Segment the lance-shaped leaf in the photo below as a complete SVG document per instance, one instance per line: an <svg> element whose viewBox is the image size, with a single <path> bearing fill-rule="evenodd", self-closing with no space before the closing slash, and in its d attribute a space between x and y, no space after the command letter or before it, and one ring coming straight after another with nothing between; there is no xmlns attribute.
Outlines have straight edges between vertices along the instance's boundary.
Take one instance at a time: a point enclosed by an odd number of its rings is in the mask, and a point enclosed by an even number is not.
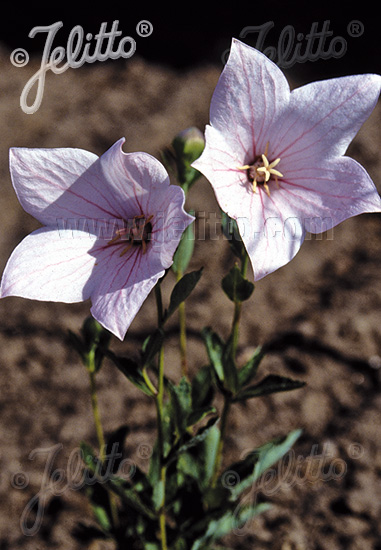
<svg viewBox="0 0 381 550"><path fill-rule="evenodd" d="M167 457L166 462L168 466L180 454L185 452L189 449L198 445L204 440L219 420L219 417L214 417L208 420L206 425L201 427L195 435L191 435L189 434L187 438L183 438L183 440L171 450Z"/></svg>
<svg viewBox="0 0 381 550"><path fill-rule="evenodd" d="M305 382L295 380L285 377L277 375L269 375L262 380L262 381L255 385L246 388L242 390L234 397L233 401L241 401L274 393L288 391L301 388L301 387L305 386Z"/></svg>
<svg viewBox="0 0 381 550"><path fill-rule="evenodd" d="M242 460L231 465L220 475L220 483L224 484L224 479L234 471L236 484L230 486L232 500L237 499L240 494L258 480L265 471L276 463L289 451L297 440L301 435L302 431L298 429L291 432L284 438L280 438L265 444L257 449L255 449Z"/></svg>
<svg viewBox="0 0 381 550"><path fill-rule="evenodd" d="M230 341L226 343L222 341L218 334L213 331L210 327L205 327L202 331L202 336L204 340L210 362L213 369L218 387L223 391L225 390L233 394L237 391L238 385L238 373L234 359L231 353Z"/></svg>
<svg viewBox="0 0 381 550"><path fill-rule="evenodd" d="M193 377L192 380L192 403L194 408L201 408L206 407L211 405L215 393L212 381L212 376L210 366L206 364L206 366L201 367Z"/></svg>
<svg viewBox="0 0 381 550"><path fill-rule="evenodd" d="M118 356L114 353L108 350L107 355L113 362L119 370L123 373L126 378L147 395L151 397L155 395L153 388L150 384L147 384L147 381L143 375L142 369L140 367L136 362L128 358Z"/></svg>
<svg viewBox="0 0 381 550"><path fill-rule="evenodd" d="M249 383L254 378L257 373L260 363L264 357L264 353L262 347L258 346L249 360L244 366L239 369L238 375L239 387L242 388Z"/></svg>
<svg viewBox="0 0 381 550"><path fill-rule="evenodd" d="M145 341L143 345L142 364L146 367L150 365L153 360L155 356L160 350L163 344L165 336L164 332L161 328L157 328Z"/></svg>
<svg viewBox="0 0 381 550"><path fill-rule="evenodd" d="M186 430L188 423L188 417L192 409L191 390L191 385L184 376L177 386L171 383L168 386L171 398L171 404L173 408L173 419L178 437L181 437Z"/></svg>
<svg viewBox="0 0 381 550"><path fill-rule="evenodd" d="M270 508L270 505L266 503L262 503L255 506L247 506L239 508L237 513L235 509L226 511L223 516L216 519L205 520L208 521L206 532L193 543L190 550L205 550L207 545L222 538L235 530L238 530L256 516Z"/></svg>
<svg viewBox="0 0 381 550"><path fill-rule="evenodd" d="M184 275L176 284L173 289L171 294L169 306L166 312L165 317L166 321L176 310L183 301L185 301L194 289L200 279L202 274L203 268L198 269L200 270L193 271Z"/></svg>
<svg viewBox="0 0 381 550"><path fill-rule="evenodd" d="M202 336L204 340L208 356L215 375L218 382L220 382L222 386L225 378L224 369L222 359L225 345L217 333L216 333L209 327L205 327L202 331Z"/></svg>

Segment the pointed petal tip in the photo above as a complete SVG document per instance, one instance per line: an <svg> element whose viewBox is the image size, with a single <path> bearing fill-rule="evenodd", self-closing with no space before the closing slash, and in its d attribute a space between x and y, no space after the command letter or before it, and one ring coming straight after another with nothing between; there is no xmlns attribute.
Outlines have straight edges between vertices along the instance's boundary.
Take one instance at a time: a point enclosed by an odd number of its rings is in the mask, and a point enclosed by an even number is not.
<svg viewBox="0 0 381 550"><path fill-rule="evenodd" d="M101 318L96 312L93 306L90 308L90 312L94 319L101 324L103 328L107 330L115 336L121 341L124 341L125 336L127 332L128 326L123 329L116 324L118 323L111 323L109 318L104 319L103 317Z"/></svg>

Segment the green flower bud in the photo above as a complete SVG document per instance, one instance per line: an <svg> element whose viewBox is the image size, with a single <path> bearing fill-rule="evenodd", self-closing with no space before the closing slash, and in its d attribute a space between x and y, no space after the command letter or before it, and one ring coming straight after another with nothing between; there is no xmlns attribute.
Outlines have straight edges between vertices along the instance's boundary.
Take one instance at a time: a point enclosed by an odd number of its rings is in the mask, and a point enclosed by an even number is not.
<svg viewBox="0 0 381 550"><path fill-rule="evenodd" d="M190 127L178 133L175 137L172 144L176 153L178 157L182 157L191 163L197 159L201 154L204 148L205 144L204 135L198 128L194 127Z"/></svg>
<svg viewBox="0 0 381 550"><path fill-rule="evenodd" d="M205 141L203 133L197 127L189 127L176 135L172 142L172 146L174 151L178 174L180 184L189 188L201 174L195 169L190 166L202 153L205 145Z"/></svg>

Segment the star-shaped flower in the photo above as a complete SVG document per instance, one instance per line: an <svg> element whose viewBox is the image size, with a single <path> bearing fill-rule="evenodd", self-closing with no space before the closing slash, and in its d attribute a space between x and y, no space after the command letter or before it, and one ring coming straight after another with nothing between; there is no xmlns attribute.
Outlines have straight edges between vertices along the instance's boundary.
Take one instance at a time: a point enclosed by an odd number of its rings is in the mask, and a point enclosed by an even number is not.
<svg viewBox="0 0 381 550"><path fill-rule="evenodd" d="M4 270L0 288L0 297L15 296L39 300L70 303L92 299L91 313L103 326L122 339L135 316L151 290L172 264L173 256L184 230L195 219L184 211L185 192L178 186L171 185L166 170L158 160L146 153L124 153L122 147L125 139L121 139L100 157L84 150L67 148L49 149L11 148L10 153L10 171L15 190L23 209L44 225L26 237L14 250Z"/></svg>
<svg viewBox="0 0 381 550"><path fill-rule="evenodd" d="M213 94L210 110L210 122L205 131L206 145L203 154L191 165L207 177L213 187L221 209L237 222L240 233L252 263L256 281L289 262L299 250L307 232L318 233L328 230L348 218L364 212L381 212L381 200L376 188L365 169L354 160L344 155L347 147L376 105L380 93L381 76L373 74L351 76L315 82L290 91L287 80L279 68L263 54L233 38L230 55Z"/></svg>

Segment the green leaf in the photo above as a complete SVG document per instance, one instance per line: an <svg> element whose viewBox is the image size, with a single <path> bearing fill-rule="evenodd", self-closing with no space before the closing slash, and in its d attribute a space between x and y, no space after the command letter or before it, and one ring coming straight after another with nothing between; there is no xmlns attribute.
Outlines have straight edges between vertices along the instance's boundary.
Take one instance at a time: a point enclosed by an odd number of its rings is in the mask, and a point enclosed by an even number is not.
<svg viewBox="0 0 381 550"><path fill-rule="evenodd" d="M126 484L125 480L114 477L110 477L107 483L107 487L120 497L123 502L127 505L132 507L138 512L142 514L147 518L155 520L157 515L143 502L141 498L137 492L130 488L125 486Z"/></svg>
<svg viewBox="0 0 381 550"><path fill-rule="evenodd" d="M296 441L301 435L302 431L298 429L291 432L284 438L279 438L265 444L257 449L254 450L242 460L231 465L220 475L220 483L224 484L224 479L234 471L234 477L237 481L234 486L230 486L232 500L237 499L240 494L258 480L263 473L277 462L289 451Z"/></svg>
<svg viewBox="0 0 381 550"><path fill-rule="evenodd" d="M254 290L254 284L245 278L243 276L237 264L235 264L228 274L222 279L222 287L225 293L231 301L235 303L244 301L250 298Z"/></svg>
<svg viewBox="0 0 381 550"><path fill-rule="evenodd" d="M153 488L152 501L154 505L155 510L158 511L161 507L163 503L164 499L165 488L164 483L162 479L158 479L157 483L155 484Z"/></svg>
<svg viewBox="0 0 381 550"><path fill-rule="evenodd" d="M220 431L215 423L207 432L204 438L196 448L190 448L185 452L181 453L177 458L177 470L190 477L195 480L202 494L210 487L210 482L213 476L219 439L220 439ZM223 494L226 498L226 493Z"/></svg>
<svg viewBox="0 0 381 550"><path fill-rule="evenodd" d="M277 375L269 375L257 384L243 389L232 401L241 401L274 393L288 391L301 388L301 387L305 386L305 382L295 380L285 377Z"/></svg>
<svg viewBox="0 0 381 550"><path fill-rule="evenodd" d="M254 517L266 511L270 508L270 504L264 503L254 506L245 506L239 507L237 513L237 508L227 511L220 517L209 521L205 534L196 540L191 547L191 550L205 550L205 546L224 537L236 529L239 529Z"/></svg>
<svg viewBox="0 0 381 550"><path fill-rule="evenodd" d="M144 344L142 358L142 362L145 367L150 365L153 360L155 356L160 350L163 344L165 337L164 332L161 328L157 328L145 341Z"/></svg>
<svg viewBox="0 0 381 550"><path fill-rule="evenodd" d="M214 396L214 389L212 383L212 376L209 364L200 368L195 375L192 380L192 403L194 408L196 409L210 406L213 400Z"/></svg>
<svg viewBox="0 0 381 550"><path fill-rule="evenodd" d="M148 385L144 377L141 369L139 365L134 361L128 358L118 356L109 350L107 352L107 357L111 359L118 369L123 373L126 378L147 395L151 397L155 395L152 388Z"/></svg>
<svg viewBox="0 0 381 550"><path fill-rule="evenodd" d="M203 465L203 477L199 480L202 486L203 487L207 487L209 484L213 476L217 453L218 451L218 445L220 438L220 431L216 424L208 431L206 436L200 449L200 457L202 461Z"/></svg>
<svg viewBox="0 0 381 550"><path fill-rule="evenodd" d="M100 505L92 503L91 505L94 515L102 530L106 532L109 532L111 528L111 523L109 517L105 508Z"/></svg>
<svg viewBox="0 0 381 550"><path fill-rule="evenodd" d="M188 425L188 416L192 409L191 394L191 385L184 376L177 386L171 383L168 384L168 388L171 396L171 403L173 407L173 418L176 428L177 433L180 438L185 431Z"/></svg>
<svg viewBox="0 0 381 550"><path fill-rule="evenodd" d="M201 334L204 340L210 362L216 376L219 382L223 384L225 376L224 372L224 368L222 359L224 351L225 345L219 336L209 327L206 327L202 330Z"/></svg>
<svg viewBox="0 0 381 550"><path fill-rule="evenodd" d="M80 356L83 363L89 371L97 373L100 369L111 338L111 333L105 329L90 315L83 323L79 336L69 330L68 335L69 341L72 346Z"/></svg>
<svg viewBox="0 0 381 550"><path fill-rule="evenodd" d="M233 252L238 258L242 259L244 254L246 253L246 250L239 232L238 226L236 221L228 216L225 212L221 211L222 221L222 228L223 234L228 241Z"/></svg>
<svg viewBox="0 0 381 550"><path fill-rule="evenodd" d="M188 416L187 423L187 427L191 427L202 420L207 416L210 414L216 413L216 411L215 407L212 407L208 406L203 408L197 409L193 409Z"/></svg>
<svg viewBox="0 0 381 550"><path fill-rule="evenodd" d="M168 465L180 454L185 452L191 448L197 446L203 441L204 441L208 434L220 419L218 417L214 417L208 420L206 425L200 428L196 435L193 436L191 435L188 436L188 441L183 439L181 443L177 446L173 448L168 455L166 461Z"/></svg>
<svg viewBox="0 0 381 550"><path fill-rule="evenodd" d="M194 230L194 222L187 226L187 227L183 233L179 244L174 255L173 260L172 269L176 274L180 273L181 274L185 273L186 269L187 269L193 254L195 241ZM192 215L194 215L193 211L188 212Z"/></svg>
<svg viewBox="0 0 381 550"><path fill-rule="evenodd" d="M190 272L184 275L175 285L171 294L169 307L165 315L165 320L167 320L176 310L179 306L191 293L194 289L200 279L203 269L202 267L200 270Z"/></svg>
<svg viewBox="0 0 381 550"><path fill-rule="evenodd" d="M238 372L236 362L233 356L232 351L232 338L230 338L224 348L223 352L222 361L224 372L224 377L225 381L224 383L225 389L229 390L234 396L238 389Z"/></svg>
<svg viewBox="0 0 381 550"><path fill-rule="evenodd" d="M234 395L238 386L238 374L235 362L232 356L229 341L226 345L219 336L209 327L205 327L201 333L205 343L209 359L215 375L218 386L222 391L226 390Z"/></svg>
<svg viewBox="0 0 381 550"><path fill-rule="evenodd" d="M264 357L264 353L261 346L258 346L254 352L254 353L247 363L240 369L238 373L238 377L239 387L241 388L248 384L255 376L257 373L260 363Z"/></svg>

